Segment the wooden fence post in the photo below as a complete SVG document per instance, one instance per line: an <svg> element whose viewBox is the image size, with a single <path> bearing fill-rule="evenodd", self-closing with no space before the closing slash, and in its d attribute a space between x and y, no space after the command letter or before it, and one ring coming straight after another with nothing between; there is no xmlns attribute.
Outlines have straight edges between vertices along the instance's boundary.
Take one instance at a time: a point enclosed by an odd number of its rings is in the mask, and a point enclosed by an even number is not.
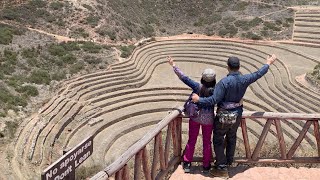
<svg viewBox="0 0 320 180"><path fill-rule="evenodd" d="M281 159L287 159L286 152L286 148L283 134L280 121L279 119L275 119L274 121L277 133L277 136L279 143L281 155Z"/></svg>
<svg viewBox="0 0 320 180"><path fill-rule="evenodd" d="M251 151L249 141L247 132L246 119L244 118L242 118L241 125L242 132L244 143L246 153L246 157L247 159L251 159Z"/></svg>
<svg viewBox="0 0 320 180"><path fill-rule="evenodd" d="M166 169L168 167L169 155L171 142L171 138L170 135L171 137L172 127L172 123L171 121L168 125L168 127L166 136L165 151L164 157L165 159L165 165Z"/></svg>
<svg viewBox="0 0 320 180"><path fill-rule="evenodd" d="M252 156L252 160L257 160L261 149L266 137L271 125L272 121L271 119L267 119L267 121L264 127L261 135L256 146L256 147L253 152Z"/></svg>
<svg viewBox="0 0 320 180"><path fill-rule="evenodd" d="M134 180L140 180L141 178L141 166L142 162L141 164L142 160L142 150L140 150L135 156L134 171Z"/></svg>
<svg viewBox="0 0 320 180"><path fill-rule="evenodd" d="M319 122L320 120L315 120L314 122L313 120L314 128L314 133L317 143L316 141L317 145L318 155L320 158L320 139L319 126Z"/></svg>
<svg viewBox="0 0 320 180"><path fill-rule="evenodd" d="M149 165L149 157L148 152L146 147L144 147L142 151L142 155L143 169L146 180L151 180L151 175Z"/></svg>

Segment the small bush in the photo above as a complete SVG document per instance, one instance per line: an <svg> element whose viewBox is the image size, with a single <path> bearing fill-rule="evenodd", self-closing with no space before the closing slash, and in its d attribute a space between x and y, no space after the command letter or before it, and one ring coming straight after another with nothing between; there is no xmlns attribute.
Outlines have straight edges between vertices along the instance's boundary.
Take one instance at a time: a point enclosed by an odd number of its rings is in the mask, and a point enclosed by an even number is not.
<svg viewBox="0 0 320 180"><path fill-rule="evenodd" d="M277 31L281 31L281 28L276 25L275 23L269 22L264 22L264 28L262 29L266 30L271 29L269 30Z"/></svg>
<svg viewBox="0 0 320 180"><path fill-rule="evenodd" d="M82 44L81 48L85 51L91 53L99 53L102 48L100 45L96 45L95 43L91 42L82 42Z"/></svg>
<svg viewBox="0 0 320 180"><path fill-rule="evenodd" d="M61 59L63 62L64 63L68 64L72 64L76 62L77 60L77 58L72 54L67 54L63 56L62 55Z"/></svg>
<svg viewBox="0 0 320 180"><path fill-rule="evenodd" d="M233 6L232 11L244 11L247 7L249 4L248 2L247 2L242 1L238 2L234 5L236 6Z"/></svg>
<svg viewBox="0 0 320 180"><path fill-rule="evenodd" d="M18 123L13 121L7 121L5 122L6 126L6 130L5 128L6 134L8 134L9 138L14 138L14 136L18 127Z"/></svg>
<svg viewBox="0 0 320 180"><path fill-rule="evenodd" d="M84 61L88 63L89 64L98 64L102 62L102 60L103 59L92 56L85 56L84 59Z"/></svg>
<svg viewBox="0 0 320 180"><path fill-rule="evenodd" d="M95 10L89 5L85 4L84 4L82 6L92 12Z"/></svg>
<svg viewBox="0 0 320 180"><path fill-rule="evenodd" d="M30 48L32 49L23 49L22 53L21 54L23 58L37 58L39 56L39 52L34 48Z"/></svg>
<svg viewBox="0 0 320 180"><path fill-rule="evenodd" d="M89 25L93 28L98 25L98 23L100 19L100 17L93 15L91 15L86 18L86 22L85 23Z"/></svg>
<svg viewBox="0 0 320 180"><path fill-rule="evenodd" d="M246 32L248 33L243 34L243 36L249 39L256 40L260 40L264 39L260 36L256 34L251 32Z"/></svg>
<svg viewBox="0 0 320 180"><path fill-rule="evenodd" d="M149 24L147 24L143 26L141 30L142 30L142 32L146 37L150 37L155 35L154 28Z"/></svg>
<svg viewBox="0 0 320 180"><path fill-rule="evenodd" d="M25 29L24 28L20 28L19 26L19 28L11 26L10 26L3 24L0 23L0 44L4 44L7 45L11 43L14 35L23 35L25 33Z"/></svg>
<svg viewBox="0 0 320 180"><path fill-rule="evenodd" d="M56 44L49 46L48 50L51 55L56 56L63 56L67 54L68 53L64 47L65 46L63 46L59 44Z"/></svg>
<svg viewBox="0 0 320 180"><path fill-rule="evenodd" d="M75 74L79 72L83 69L84 69L85 64L83 63L85 62L81 61L79 62L78 62L72 65L69 70L70 70L70 74Z"/></svg>
<svg viewBox="0 0 320 180"><path fill-rule="evenodd" d="M44 70L36 70L32 71L30 76L29 77L29 81L36 84L48 84L46 85L50 84L51 78L50 80L50 76L48 72Z"/></svg>
<svg viewBox="0 0 320 180"><path fill-rule="evenodd" d="M3 54L4 56L3 60L5 61L3 62L6 62L12 65L16 65L18 60L17 57L17 53L11 50L7 49L5 49Z"/></svg>
<svg viewBox="0 0 320 180"><path fill-rule="evenodd" d="M51 79L54 80L58 81L62 80L66 78L66 74L65 71L60 71L56 72L51 75Z"/></svg>
<svg viewBox="0 0 320 180"><path fill-rule="evenodd" d="M75 36L79 36L85 38L89 37L89 33L88 33L82 28L76 28L78 29L74 29L76 30L71 33L75 35Z"/></svg>
<svg viewBox="0 0 320 180"><path fill-rule="evenodd" d="M17 88L21 86L20 85L24 83L26 80L25 76L19 75L14 75L12 76L6 80L6 83L10 86Z"/></svg>
<svg viewBox="0 0 320 180"><path fill-rule="evenodd" d="M251 27L255 27L259 25L259 24L263 22L263 20L261 18L257 17L255 17L255 18L250 21L249 21L248 25Z"/></svg>
<svg viewBox="0 0 320 180"><path fill-rule="evenodd" d="M224 24L224 27L221 29L220 29L218 33L220 37L221 36L224 37L228 35L229 33L229 37L231 37L235 36L238 32L238 30L234 25L230 24Z"/></svg>
<svg viewBox="0 0 320 180"><path fill-rule="evenodd" d="M64 6L64 3L60 2L53 2L50 4L50 8L54 10L62 10Z"/></svg>
<svg viewBox="0 0 320 180"><path fill-rule="evenodd" d="M34 86L28 85L24 85L26 86L23 86L17 89L17 92L22 93L28 96L34 96L32 97L39 95L39 93L36 87Z"/></svg>
<svg viewBox="0 0 320 180"><path fill-rule="evenodd" d="M37 58L29 58L28 57L27 62L30 67L38 67L39 66L39 62L38 62Z"/></svg>
<svg viewBox="0 0 320 180"><path fill-rule="evenodd" d="M121 49L121 56L122 58L126 58L129 57L134 49L134 46L132 45L128 45L130 46L121 46L120 51Z"/></svg>
<svg viewBox="0 0 320 180"><path fill-rule="evenodd" d="M62 45L66 51L76 51L81 50L80 46L79 45L77 42L64 42L60 43L61 47Z"/></svg>

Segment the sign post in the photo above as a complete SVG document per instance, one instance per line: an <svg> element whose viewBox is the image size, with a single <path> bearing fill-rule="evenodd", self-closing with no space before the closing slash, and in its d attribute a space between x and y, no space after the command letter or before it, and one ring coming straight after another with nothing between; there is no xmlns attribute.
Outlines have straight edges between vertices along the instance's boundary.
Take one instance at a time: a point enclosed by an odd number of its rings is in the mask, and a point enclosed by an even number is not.
<svg viewBox="0 0 320 180"><path fill-rule="evenodd" d="M87 159L93 152L93 136L90 136L66 153L60 158L44 170L41 175L41 180L57 180L68 179L72 180L75 179L75 169Z"/></svg>

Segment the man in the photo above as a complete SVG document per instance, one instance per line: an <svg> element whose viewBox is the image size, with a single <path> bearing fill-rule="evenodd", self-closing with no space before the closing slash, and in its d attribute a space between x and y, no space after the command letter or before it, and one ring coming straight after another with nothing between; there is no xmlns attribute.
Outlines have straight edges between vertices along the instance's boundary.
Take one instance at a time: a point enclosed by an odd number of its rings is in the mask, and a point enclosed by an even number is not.
<svg viewBox="0 0 320 180"><path fill-rule="evenodd" d="M222 121L226 120L217 116L214 121L213 140L215 155L216 155L215 168L211 172L212 175L217 176L228 176L227 166L232 164L234 156L236 144L236 138L237 130L240 124L242 117L243 108L242 103L242 99L245 93L248 86L260 78L268 72L269 66L275 62L277 56L273 55L267 57L266 64L261 67L258 71L250 74L241 75L239 71L240 65L240 60L236 57L230 57L227 62L229 74L225 77L219 81L215 88L214 93L212 96L204 98L203 97L199 98L199 96L195 94L192 95L193 102L197 102L201 105L207 106L217 104L217 114L222 111L229 113L228 118L232 116L235 119L232 121ZM226 139L226 156L224 152L224 147L225 137Z"/></svg>

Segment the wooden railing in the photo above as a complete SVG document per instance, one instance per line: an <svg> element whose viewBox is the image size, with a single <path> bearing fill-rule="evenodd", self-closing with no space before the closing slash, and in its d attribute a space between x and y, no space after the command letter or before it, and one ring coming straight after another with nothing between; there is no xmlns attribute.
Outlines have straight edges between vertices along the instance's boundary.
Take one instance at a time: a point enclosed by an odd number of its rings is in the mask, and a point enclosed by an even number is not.
<svg viewBox="0 0 320 180"><path fill-rule="evenodd" d="M241 125L246 157L238 157L235 161L239 163L320 163L320 139L319 126L320 114L283 113L261 112L244 112L243 115ZM173 111L161 121L157 125L155 128L150 131L110 165L90 179L92 180L101 179L107 179L114 175L116 180L129 179L130 171L127 164L130 159L134 156L134 170L133 175L135 180L140 180L142 175L146 180L155 179L163 179L168 173L170 169L179 164L181 160L182 132L182 117L181 113L184 108L180 107ZM259 157L260 151L272 124L274 124L276 128L276 133L278 140L280 149L281 157L277 159L273 158L268 158L260 159ZM314 125L314 134L316 141L318 156L316 157L292 157L312 124ZM281 126L281 120L296 121L306 121L306 122L298 137L287 153L286 150L286 146ZM247 131L246 120L250 118L262 118L267 120L257 143L252 154ZM154 138L154 145L152 162L150 163L149 153L146 145ZM162 130L167 127L164 144L163 142ZM194 161L201 161L201 158L194 157ZM171 148L173 153L170 158Z"/></svg>

